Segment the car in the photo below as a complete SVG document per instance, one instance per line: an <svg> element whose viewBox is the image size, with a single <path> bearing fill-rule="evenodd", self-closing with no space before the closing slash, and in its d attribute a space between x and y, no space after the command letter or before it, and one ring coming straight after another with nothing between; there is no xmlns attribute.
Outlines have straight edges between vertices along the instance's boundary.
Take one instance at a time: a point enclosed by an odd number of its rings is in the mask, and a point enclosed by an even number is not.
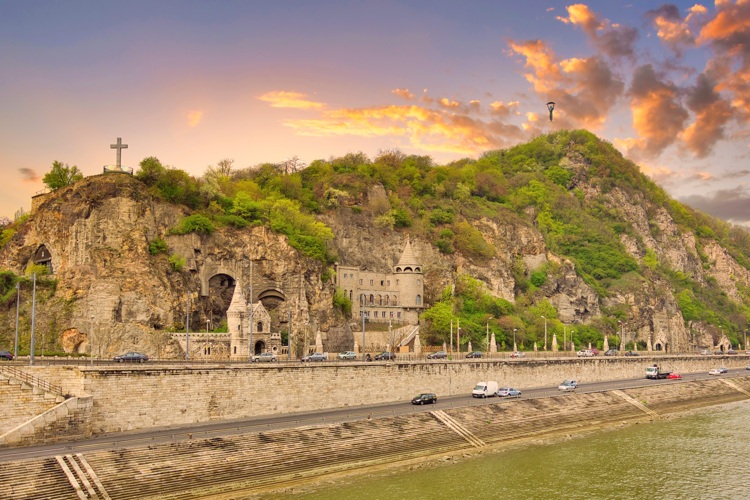
<svg viewBox="0 0 750 500"><path fill-rule="evenodd" d="M442 350L427 355L427 359L447 359L447 352Z"/></svg>
<svg viewBox="0 0 750 500"><path fill-rule="evenodd" d="M750 370L750 366L749 364L746 368L746 370Z"/></svg>
<svg viewBox="0 0 750 500"><path fill-rule="evenodd" d="M9 360L7 361L13 360L13 355L8 351L3 350L5 351L0 351L0 360L4 359L5 360Z"/></svg>
<svg viewBox="0 0 750 500"><path fill-rule="evenodd" d="M525 357L525 353L524 352L520 352L516 351L512 353L511 353L510 357L513 358L520 358Z"/></svg>
<svg viewBox="0 0 750 500"><path fill-rule="evenodd" d="M135 362L142 363L149 360L147 355L137 352L131 351L124 354L114 357L113 360L120 363L125 362Z"/></svg>
<svg viewBox="0 0 750 500"><path fill-rule="evenodd" d="M708 374L711 375L720 375L726 373L728 373L728 369L724 367L718 367L720 368L716 368L709 370Z"/></svg>
<svg viewBox="0 0 750 500"><path fill-rule="evenodd" d="M577 390L577 381L572 379L569 379L564 381L558 386L558 390L564 392L575 391L576 388Z"/></svg>
<svg viewBox="0 0 750 500"><path fill-rule="evenodd" d="M319 353L318 352L305 356L300 360L303 362L309 362L316 361L320 362L329 360L328 359L328 355L324 353Z"/></svg>
<svg viewBox="0 0 750 500"><path fill-rule="evenodd" d="M357 357L356 353L352 351L347 351L338 354L338 359L343 360L355 360Z"/></svg>
<svg viewBox="0 0 750 500"><path fill-rule="evenodd" d="M474 351L467 353L465 357L468 358L481 358L483 357L483 353L479 351Z"/></svg>
<svg viewBox="0 0 750 500"><path fill-rule="evenodd" d="M683 377L681 375L674 372L671 372L667 377L667 379L682 379Z"/></svg>
<svg viewBox="0 0 750 500"><path fill-rule="evenodd" d="M419 405L428 404L433 404L437 403L437 396L433 393L422 393L414 397L411 401L412 404Z"/></svg>
<svg viewBox="0 0 750 500"><path fill-rule="evenodd" d="M580 357L592 357L595 355L594 354L593 350L587 349L583 350L581 350L577 352L577 356Z"/></svg>
<svg viewBox="0 0 750 500"><path fill-rule="evenodd" d="M255 355L251 358L252 362L278 362L277 355L272 352L264 352L258 355Z"/></svg>
<svg viewBox="0 0 750 500"><path fill-rule="evenodd" d="M625 352L625 356L639 356L638 352L636 351L630 350Z"/></svg>
<svg viewBox="0 0 750 500"><path fill-rule="evenodd" d="M730 349L726 351L727 356L728 355L736 355L738 354L736 350L732 349Z"/></svg>
<svg viewBox="0 0 750 500"><path fill-rule="evenodd" d="M616 356L618 355L618 351L615 349L608 349L604 354L604 356Z"/></svg>
<svg viewBox="0 0 750 500"><path fill-rule="evenodd" d="M497 396L500 397L513 397L520 398L521 396L521 391L514 388L504 387L500 388L497 392Z"/></svg>
<svg viewBox="0 0 750 500"><path fill-rule="evenodd" d="M396 359L396 355L394 353L390 352L381 352L381 353L375 356L374 359L377 360L394 360Z"/></svg>
<svg viewBox="0 0 750 500"><path fill-rule="evenodd" d="M709 355L713 354L707 349L702 349L699 354L702 355Z"/></svg>

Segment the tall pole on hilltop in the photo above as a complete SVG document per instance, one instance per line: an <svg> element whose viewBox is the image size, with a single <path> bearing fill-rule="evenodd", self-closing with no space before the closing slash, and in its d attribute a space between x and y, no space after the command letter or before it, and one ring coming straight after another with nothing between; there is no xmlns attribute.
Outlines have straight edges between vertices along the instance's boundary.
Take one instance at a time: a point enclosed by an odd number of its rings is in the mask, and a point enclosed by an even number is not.
<svg viewBox="0 0 750 500"><path fill-rule="evenodd" d="M15 287L17 291L16 310L15 333L15 341L14 354L14 358L18 357L19 330L19 315L20 293L20 283L16 283Z"/></svg>
<svg viewBox="0 0 750 500"><path fill-rule="evenodd" d="M35 314L36 292L36 271L33 274L33 283L32 306L31 331L30 350L30 365L34 365L35 331Z"/></svg>

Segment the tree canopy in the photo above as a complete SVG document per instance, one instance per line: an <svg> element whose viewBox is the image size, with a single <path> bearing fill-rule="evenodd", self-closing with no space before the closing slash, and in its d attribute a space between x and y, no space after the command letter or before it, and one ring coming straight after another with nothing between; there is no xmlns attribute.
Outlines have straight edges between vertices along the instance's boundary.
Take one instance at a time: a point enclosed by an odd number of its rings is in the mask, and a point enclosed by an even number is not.
<svg viewBox="0 0 750 500"><path fill-rule="evenodd" d="M70 185L79 180L83 179L83 175L75 165L71 167L58 161L53 161L52 168L43 178L43 183L50 189L55 190Z"/></svg>

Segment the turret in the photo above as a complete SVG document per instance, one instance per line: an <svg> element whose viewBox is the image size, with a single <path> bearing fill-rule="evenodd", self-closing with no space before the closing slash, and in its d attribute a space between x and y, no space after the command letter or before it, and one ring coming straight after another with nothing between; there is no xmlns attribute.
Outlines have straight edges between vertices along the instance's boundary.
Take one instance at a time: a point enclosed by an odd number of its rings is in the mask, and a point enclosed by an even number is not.
<svg viewBox="0 0 750 500"><path fill-rule="evenodd" d="M396 266L394 266L394 276L399 291L400 301L400 305L405 308L422 308L424 292L423 289L423 278L422 267L413 252L409 239L407 239L406 245Z"/></svg>
<svg viewBox="0 0 750 500"><path fill-rule="evenodd" d="M227 312L227 325L230 336L230 360L247 360L249 355L248 347L249 309L247 304L239 281L237 280L231 302Z"/></svg>

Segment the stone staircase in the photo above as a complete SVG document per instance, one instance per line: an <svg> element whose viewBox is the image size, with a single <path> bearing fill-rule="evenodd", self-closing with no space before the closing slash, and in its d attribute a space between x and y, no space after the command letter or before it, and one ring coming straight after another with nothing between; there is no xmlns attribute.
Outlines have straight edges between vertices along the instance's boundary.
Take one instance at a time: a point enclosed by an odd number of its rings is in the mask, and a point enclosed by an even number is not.
<svg viewBox="0 0 750 500"><path fill-rule="evenodd" d="M0 372L0 401L2 401L2 412L0 416L0 435L1 435L36 416L52 408L64 400L62 396L49 392L37 385L32 385L32 383L16 373L10 372L6 366Z"/></svg>

